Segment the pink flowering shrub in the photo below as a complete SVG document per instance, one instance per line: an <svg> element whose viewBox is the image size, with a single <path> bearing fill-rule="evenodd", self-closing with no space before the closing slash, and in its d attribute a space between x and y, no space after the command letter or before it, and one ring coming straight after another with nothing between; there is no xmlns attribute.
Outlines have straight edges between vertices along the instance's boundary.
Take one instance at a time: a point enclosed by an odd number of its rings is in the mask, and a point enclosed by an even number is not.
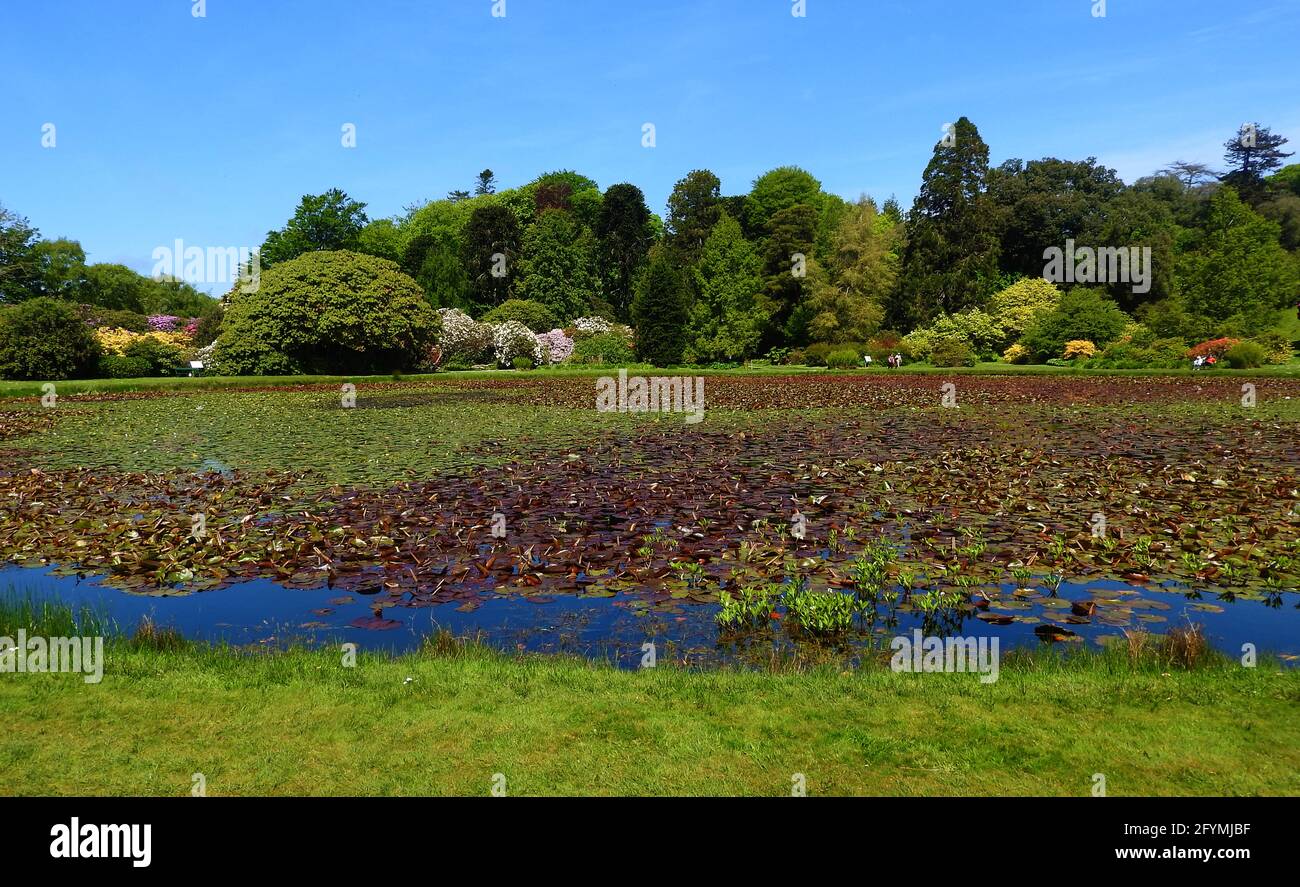
<svg viewBox="0 0 1300 887"><path fill-rule="evenodd" d="M540 333L535 336L547 363L552 364L559 364L565 362L573 353L575 345L574 340L567 335L560 329L554 329L546 333Z"/></svg>

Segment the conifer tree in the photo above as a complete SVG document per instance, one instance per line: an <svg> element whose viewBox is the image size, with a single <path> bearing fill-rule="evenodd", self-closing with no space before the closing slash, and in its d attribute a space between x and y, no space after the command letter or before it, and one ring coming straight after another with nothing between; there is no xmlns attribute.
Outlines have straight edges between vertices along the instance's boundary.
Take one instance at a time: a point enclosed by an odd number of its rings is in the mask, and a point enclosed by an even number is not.
<svg viewBox="0 0 1300 887"><path fill-rule="evenodd" d="M968 307L980 307L999 284L999 236L996 211L985 192L989 151L972 122L963 116L955 125L950 136L937 144L907 222L907 242L900 285L891 301L888 321L892 327L903 329L927 322L939 313L953 313Z"/></svg>
<svg viewBox="0 0 1300 887"><path fill-rule="evenodd" d="M636 350L639 358L656 366L667 366L681 363L689 308L687 283L677 264L665 249L653 250L644 271L639 277L632 306L632 314L636 327Z"/></svg>

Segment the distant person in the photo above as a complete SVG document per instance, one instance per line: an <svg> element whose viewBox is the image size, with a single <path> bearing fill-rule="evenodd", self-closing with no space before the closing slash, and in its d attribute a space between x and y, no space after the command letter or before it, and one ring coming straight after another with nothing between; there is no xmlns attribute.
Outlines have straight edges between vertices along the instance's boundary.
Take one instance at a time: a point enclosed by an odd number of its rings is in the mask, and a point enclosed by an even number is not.
<svg viewBox="0 0 1300 887"><path fill-rule="evenodd" d="M1197 370L1201 369L1204 363L1205 358L1199 355L1193 359L1193 369Z"/></svg>

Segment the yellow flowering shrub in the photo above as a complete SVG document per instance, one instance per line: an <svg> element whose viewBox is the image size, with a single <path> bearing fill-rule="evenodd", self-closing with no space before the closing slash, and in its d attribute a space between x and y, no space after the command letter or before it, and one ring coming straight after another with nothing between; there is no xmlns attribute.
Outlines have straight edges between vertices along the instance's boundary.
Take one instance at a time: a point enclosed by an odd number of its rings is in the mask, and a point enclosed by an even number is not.
<svg viewBox="0 0 1300 887"><path fill-rule="evenodd" d="M95 330L94 335L105 354L122 355L127 347L137 340L146 339L153 339L161 343L189 351L192 346L192 337L184 332L165 332L157 331L142 334L119 328L103 328Z"/></svg>
<svg viewBox="0 0 1300 887"><path fill-rule="evenodd" d="M1093 342L1086 340L1072 340L1066 342L1063 355L1066 360L1081 358L1090 358L1096 355L1098 349Z"/></svg>
<svg viewBox="0 0 1300 887"><path fill-rule="evenodd" d="M1003 358L1007 363L1018 364L1028 361L1031 356L1029 349L1018 343L1016 343L1007 348L1003 354Z"/></svg>

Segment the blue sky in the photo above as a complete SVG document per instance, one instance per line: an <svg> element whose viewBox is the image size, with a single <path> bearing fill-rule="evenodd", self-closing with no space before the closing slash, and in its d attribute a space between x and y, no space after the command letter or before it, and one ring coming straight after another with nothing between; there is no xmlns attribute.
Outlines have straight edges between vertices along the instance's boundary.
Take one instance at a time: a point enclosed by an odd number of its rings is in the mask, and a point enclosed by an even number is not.
<svg viewBox="0 0 1300 887"><path fill-rule="evenodd" d="M158 245L254 246L288 218L301 195L339 186L367 204L372 219L397 214L408 204L466 187L485 166L508 188L555 168L575 168L601 183L636 182L659 213L674 182L693 168L710 168L722 178L724 193L743 193L757 174L784 163L805 166L834 193L911 199L943 124L965 114L978 125L996 164L1009 157L1098 157L1130 181L1178 158L1220 164L1223 142L1245 121L1256 120L1300 142L1300 2L1285 0L1108 0L1105 19L1092 16L1093 0L806 0L806 18L791 16L792 0L506 0L506 17L492 17L493 0L207 0L205 19L192 16L193 0L4 0L0 5L0 54L8 82L0 122L0 202L30 219L45 235L78 238L92 261L120 261L147 273ZM357 125L357 148L340 146L344 123ZM657 126L657 148L640 145L645 122ZM44 123L56 125L57 147L40 145Z"/></svg>

